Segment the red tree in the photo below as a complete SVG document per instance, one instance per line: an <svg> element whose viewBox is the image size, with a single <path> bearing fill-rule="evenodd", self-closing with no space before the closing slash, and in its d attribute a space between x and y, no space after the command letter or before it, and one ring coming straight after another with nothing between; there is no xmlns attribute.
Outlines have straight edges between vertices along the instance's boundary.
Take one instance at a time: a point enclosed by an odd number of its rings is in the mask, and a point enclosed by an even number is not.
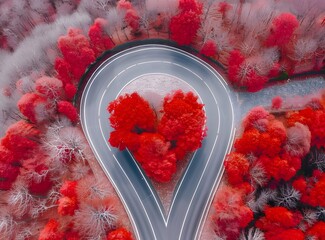
<svg viewBox="0 0 325 240"><path fill-rule="evenodd" d="M51 107L49 103L46 98L36 93L27 93L21 97L17 104L18 108L23 115L29 120L34 123L38 123L48 119L48 115L49 116L51 111Z"/></svg>
<svg viewBox="0 0 325 240"><path fill-rule="evenodd" d="M270 34L266 40L265 42L266 46L277 46L281 47L288 43L291 39L293 35L294 32L299 25L299 23L295 15L294 15L290 13L282 13L273 20Z"/></svg>
<svg viewBox="0 0 325 240"><path fill-rule="evenodd" d="M198 103L198 97L191 92L185 93L178 91L164 99L162 114L163 114L158 126L158 132L164 136L169 141L171 141L178 160L183 159L186 153L194 151L201 147L202 141L206 133L205 124L206 119L203 107L205 105Z"/></svg>
<svg viewBox="0 0 325 240"><path fill-rule="evenodd" d="M181 0L179 3L179 7L180 11L178 14L171 18L170 24L169 28L171 33L171 39L175 41L180 45L190 45L196 37L199 28L201 24L202 5L198 3L194 0Z"/></svg>
<svg viewBox="0 0 325 240"><path fill-rule="evenodd" d="M58 59L55 65L57 69L59 75L58 76L64 83L68 83L72 81L79 81L80 78L84 73L86 69L89 65L91 63L95 60L95 53L91 48L89 40L82 34L81 30L77 29L69 29L67 36L61 36L58 40L58 46L63 56L63 59ZM70 81L66 78L72 77Z"/></svg>
<svg viewBox="0 0 325 240"><path fill-rule="evenodd" d="M89 28L88 35L89 37L91 42L91 46L94 52L96 57L97 57L101 54L106 50L108 50L115 46L111 38L105 33L104 28L107 24L107 20L100 18L96 18L94 24Z"/></svg>

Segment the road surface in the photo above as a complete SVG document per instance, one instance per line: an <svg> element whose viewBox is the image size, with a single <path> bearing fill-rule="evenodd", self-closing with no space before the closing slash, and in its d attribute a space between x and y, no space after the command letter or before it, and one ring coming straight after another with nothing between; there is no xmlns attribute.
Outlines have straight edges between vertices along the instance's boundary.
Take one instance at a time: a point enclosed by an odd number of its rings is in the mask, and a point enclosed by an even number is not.
<svg viewBox="0 0 325 240"><path fill-rule="evenodd" d="M222 175L222 165L225 155L231 150L234 130L234 112L231 97L231 92L227 84L217 72L201 60L181 50L163 45L151 44L131 48L123 51L109 58L100 65L92 75L85 86L80 102L80 114L83 130L96 157L117 191L131 219L138 240L185 240L198 239L202 225L204 221L214 193ZM144 175L141 169L128 151L120 151L110 146L107 141L112 130L108 120L109 115L106 109L108 103L117 98L121 91L129 84L140 76L150 74L171 75L186 82L194 89L205 106L207 120L208 134L203 143L203 147L196 151L175 189L170 209L166 215L161 202L149 179Z"/></svg>

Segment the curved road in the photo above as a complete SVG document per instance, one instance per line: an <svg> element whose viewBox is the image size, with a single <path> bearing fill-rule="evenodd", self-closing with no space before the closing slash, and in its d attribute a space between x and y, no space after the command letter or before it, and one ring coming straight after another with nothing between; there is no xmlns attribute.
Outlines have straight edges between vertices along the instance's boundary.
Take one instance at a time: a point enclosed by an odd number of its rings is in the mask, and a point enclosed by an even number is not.
<svg viewBox="0 0 325 240"><path fill-rule="evenodd" d="M117 54L103 62L92 75L85 86L81 99L80 106L81 121L84 132L97 159L115 187L129 215L138 240L187 240L199 238L201 227L205 219L208 209L222 173L222 164L225 156L231 148L234 130L234 113L228 85L216 71L199 59L181 50L166 46L152 44L131 48ZM162 204L150 181L144 175L137 163L127 151L122 152L110 146L107 141L111 130L106 109L108 103L115 99L125 86L138 77L146 74L166 74L174 76L186 82L194 89L204 104L207 117L208 136L204 139L203 146L194 155L176 187L169 212L165 216Z"/></svg>

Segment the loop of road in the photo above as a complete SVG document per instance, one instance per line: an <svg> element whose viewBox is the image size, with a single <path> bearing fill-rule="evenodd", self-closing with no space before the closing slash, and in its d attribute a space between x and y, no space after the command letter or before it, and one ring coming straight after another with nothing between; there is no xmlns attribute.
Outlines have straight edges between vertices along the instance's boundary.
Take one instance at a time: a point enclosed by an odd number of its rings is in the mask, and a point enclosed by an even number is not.
<svg viewBox="0 0 325 240"><path fill-rule="evenodd" d="M212 67L196 57L186 52L172 47L155 44L149 44L128 49L114 55L105 60L92 74L84 87L80 102L80 117L83 130L92 149L98 161L114 186L126 209L133 225L135 234L138 240L183 240L198 239L204 221L213 196L221 177L223 160L231 148L234 130L234 109L230 96L231 92L227 84L223 79ZM107 141L112 130L109 125L107 107L108 103L117 98L121 91L131 82L138 77L147 74L164 74L173 76L184 81L192 87L205 105L208 131L201 148L196 151L176 187L169 212L165 214L162 204L150 181L144 174L139 166L128 151L121 151L111 147Z"/></svg>

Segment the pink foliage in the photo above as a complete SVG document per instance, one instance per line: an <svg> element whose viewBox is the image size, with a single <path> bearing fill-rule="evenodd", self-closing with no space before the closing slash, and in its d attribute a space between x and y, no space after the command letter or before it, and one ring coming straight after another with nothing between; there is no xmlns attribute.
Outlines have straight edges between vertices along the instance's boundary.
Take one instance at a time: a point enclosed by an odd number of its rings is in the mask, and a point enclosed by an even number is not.
<svg viewBox="0 0 325 240"><path fill-rule="evenodd" d="M267 124L266 124L265 120L267 120L270 118L270 114L264 108L260 106L258 106L253 108L252 108L245 118L244 119L242 125L245 130L251 128L255 128L259 129L261 128L265 129Z"/></svg>
<svg viewBox="0 0 325 240"><path fill-rule="evenodd" d="M138 13L135 9L129 9L128 11L127 9L125 16L125 20L128 25L133 30L131 31L135 32L139 31L140 25L140 17Z"/></svg>
<svg viewBox="0 0 325 240"><path fill-rule="evenodd" d="M289 154L293 156L302 157L306 155L309 152L310 148L311 138L311 134L309 129L307 126L297 122L294 126L287 129L287 142L284 148Z"/></svg>
<svg viewBox="0 0 325 240"><path fill-rule="evenodd" d="M122 10L127 10L132 9L132 3L130 1L126 0L119 0L117 3L117 9Z"/></svg>
<svg viewBox="0 0 325 240"><path fill-rule="evenodd" d="M294 15L290 13L282 13L274 19L272 23L272 26L270 34L268 37L265 42L266 46L277 46L281 47L285 45L290 41L292 37L294 32L299 25L299 23L295 15Z"/></svg>
<svg viewBox="0 0 325 240"><path fill-rule="evenodd" d="M27 93L21 97L17 104L18 108L22 114L32 122L34 123L38 123L43 121L46 120L51 110L51 108L46 98L36 93Z"/></svg>
<svg viewBox="0 0 325 240"><path fill-rule="evenodd" d="M63 94L63 90L62 88L63 86L62 81L56 78L45 76L42 77L36 80L35 84L35 88L38 93L41 94L50 99L56 99L61 98Z"/></svg>
<svg viewBox="0 0 325 240"><path fill-rule="evenodd" d="M216 232L222 236L226 236L226 239L238 239L241 229L245 228L253 219L253 212L245 205L243 193L239 189L226 186L222 186L217 193L216 200L213 204L215 212L213 221L215 222Z"/></svg>

